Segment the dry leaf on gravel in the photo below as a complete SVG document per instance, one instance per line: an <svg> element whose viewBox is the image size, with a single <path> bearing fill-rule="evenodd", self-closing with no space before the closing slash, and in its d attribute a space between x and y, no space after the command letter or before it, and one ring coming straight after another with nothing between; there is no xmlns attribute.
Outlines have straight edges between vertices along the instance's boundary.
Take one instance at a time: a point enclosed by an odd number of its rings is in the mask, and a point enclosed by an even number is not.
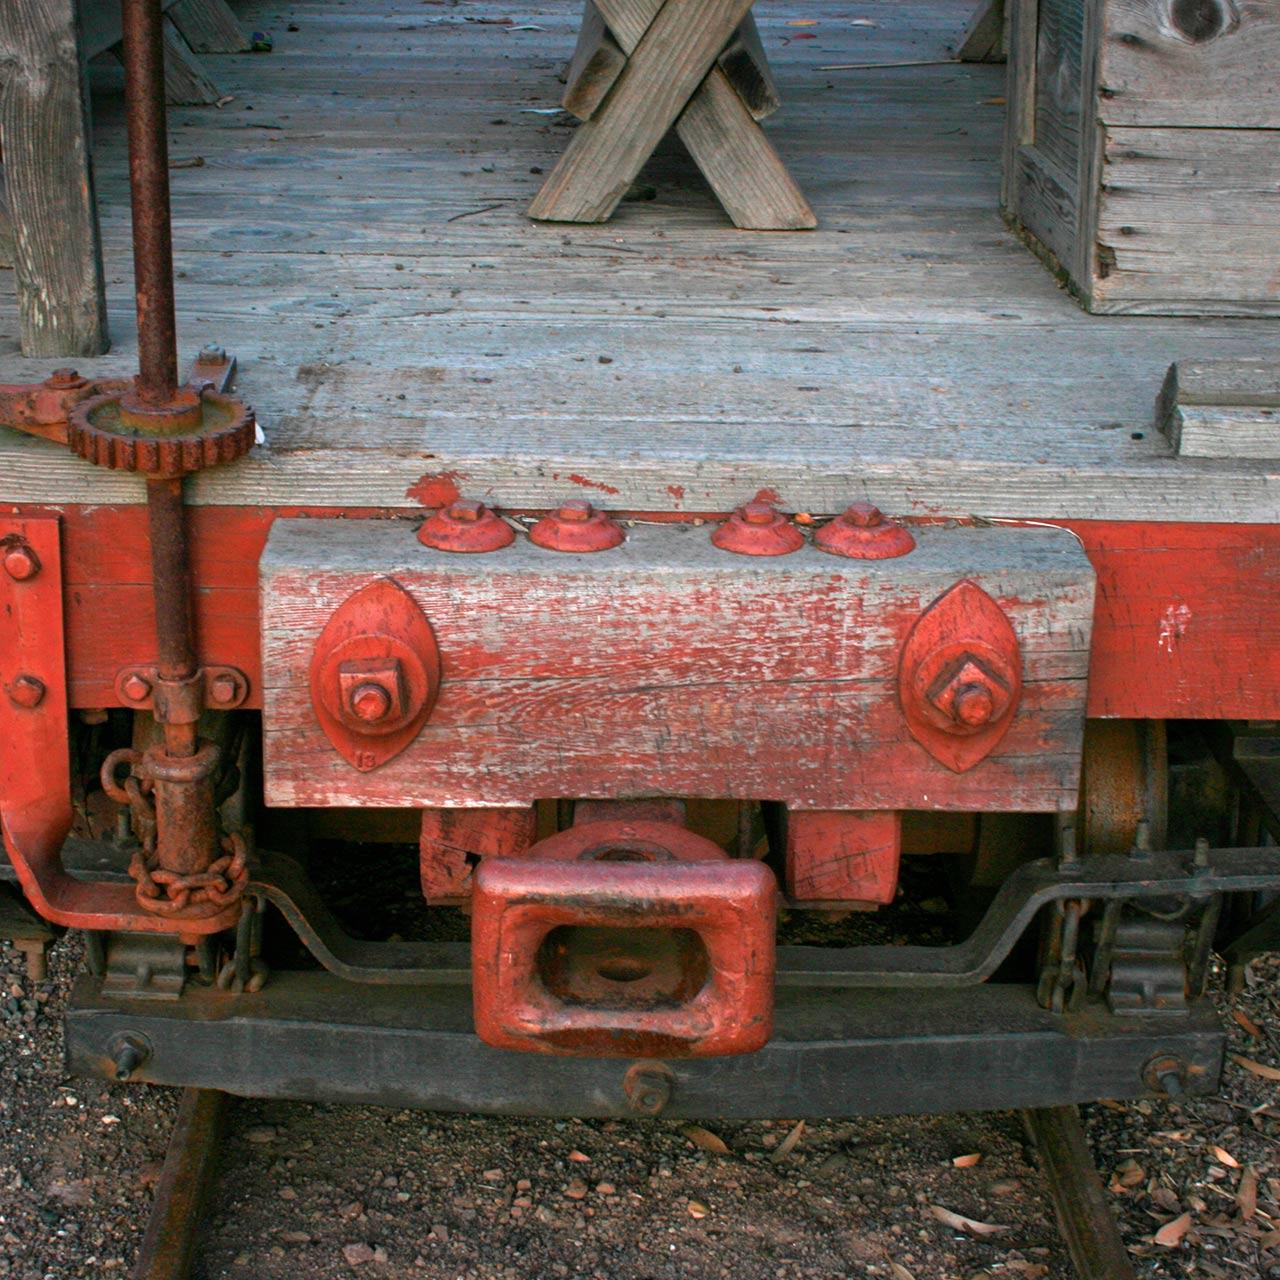
<svg viewBox="0 0 1280 1280"><path fill-rule="evenodd" d="M1230 1168L1240 1168L1239 1161L1222 1147L1214 1145L1211 1149L1213 1156L1218 1162Z"/></svg>
<svg viewBox="0 0 1280 1280"><path fill-rule="evenodd" d="M1189 1211L1162 1226L1154 1235L1154 1243L1163 1247L1173 1248L1180 1244L1192 1224L1192 1216Z"/></svg>
<svg viewBox="0 0 1280 1280"><path fill-rule="evenodd" d="M891 1274L894 1280L915 1280L914 1276L906 1267L899 1263L891 1261L890 1266Z"/></svg>
<svg viewBox="0 0 1280 1280"><path fill-rule="evenodd" d="M1240 1212L1241 1219L1246 1222L1253 1217L1257 1209L1258 1176L1255 1170L1250 1166L1245 1168L1242 1174L1236 1195L1236 1202Z"/></svg>
<svg viewBox="0 0 1280 1280"><path fill-rule="evenodd" d="M788 1157L798 1144L806 1128L806 1121L800 1119L770 1156L771 1163L780 1163Z"/></svg>
<svg viewBox="0 0 1280 1280"><path fill-rule="evenodd" d="M1112 1192L1116 1194L1139 1185L1145 1181L1146 1175L1144 1168L1131 1158L1121 1163L1115 1170L1110 1188Z"/></svg>
<svg viewBox="0 0 1280 1280"><path fill-rule="evenodd" d="M720 1155L731 1155L731 1149L718 1135L700 1126L691 1124L683 1126L681 1132L695 1147L707 1152Z"/></svg>
<svg viewBox="0 0 1280 1280"><path fill-rule="evenodd" d="M1245 1031L1252 1038L1260 1040L1264 1039L1263 1033L1256 1023L1241 1009L1233 1009L1231 1016Z"/></svg>
<svg viewBox="0 0 1280 1280"><path fill-rule="evenodd" d="M1280 1081L1280 1069L1254 1060L1238 1054L1229 1054L1232 1061L1246 1070L1264 1079L1275 1081Z"/></svg>
<svg viewBox="0 0 1280 1280"><path fill-rule="evenodd" d="M938 1205L931 1205L928 1210L934 1218L952 1229L980 1237L995 1235L1009 1230L1006 1225L984 1223L954 1212Z"/></svg>
<svg viewBox="0 0 1280 1280"><path fill-rule="evenodd" d="M709 1211L706 1205L696 1200L690 1200L688 1204L688 1212L690 1216L696 1220L700 1220L706 1217Z"/></svg>
<svg viewBox="0 0 1280 1280"><path fill-rule="evenodd" d="M957 1168L968 1168L973 1167L980 1163L982 1159L981 1153L969 1153L952 1158L952 1165Z"/></svg>

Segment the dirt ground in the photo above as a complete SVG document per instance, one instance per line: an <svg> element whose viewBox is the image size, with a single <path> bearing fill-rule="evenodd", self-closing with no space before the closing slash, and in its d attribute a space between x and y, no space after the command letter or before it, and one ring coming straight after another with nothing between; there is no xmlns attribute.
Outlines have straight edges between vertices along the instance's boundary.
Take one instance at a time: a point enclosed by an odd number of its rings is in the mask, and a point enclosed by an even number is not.
<svg viewBox="0 0 1280 1280"><path fill-rule="evenodd" d="M1016 1115L1002 1113L794 1125L787 1120L688 1127L675 1122L518 1121L300 1104L237 1102L233 1107L217 1196L199 1251L198 1280L328 1280L388 1277L493 1280L565 1277L779 1280L861 1276L903 1280L1013 1280L1071 1275L1046 1195ZM32 984L16 951L0 943L0 1277L10 1280L126 1276L145 1226L176 1103L176 1091L71 1079L62 1072L60 1014L79 956L79 942L67 937L52 950L49 981ZM1276 1079L1259 1073L1280 1065L1279 963L1255 962L1243 997L1225 1007L1233 1055L1218 1097L1187 1103L1100 1104L1085 1109L1090 1140L1141 1277L1280 1277L1280 1113ZM939 1209L1000 1230L959 1230L938 1217Z"/></svg>

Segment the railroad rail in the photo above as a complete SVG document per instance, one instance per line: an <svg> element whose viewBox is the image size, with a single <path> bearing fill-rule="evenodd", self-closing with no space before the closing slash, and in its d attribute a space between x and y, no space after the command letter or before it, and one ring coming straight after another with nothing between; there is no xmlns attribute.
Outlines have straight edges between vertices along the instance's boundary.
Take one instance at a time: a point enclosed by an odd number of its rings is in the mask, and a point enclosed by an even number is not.
<svg viewBox="0 0 1280 1280"><path fill-rule="evenodd" d="M132 1280L187 1280L196 1256L196 1245L217 1178L219 1152L232 1099L219 1090L188 1088L183 1093L143 1241L132 1274ZM1134 1280L1135 1274L1094 1165L1077 1108L1071 1105L1023 1110L1023 1121L1037 1156L1071 1262L1080 1280Z"/></svg>

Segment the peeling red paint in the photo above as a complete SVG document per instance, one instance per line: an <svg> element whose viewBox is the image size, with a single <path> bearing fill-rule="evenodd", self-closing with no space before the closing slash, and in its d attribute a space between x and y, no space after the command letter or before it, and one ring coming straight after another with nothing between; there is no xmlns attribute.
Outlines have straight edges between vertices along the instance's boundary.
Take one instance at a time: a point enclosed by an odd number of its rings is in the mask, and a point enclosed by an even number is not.
<svg viewBox="0 0 1280 1280"><path fill-rule="evenodd" d="M595 481L576 473L572 473L567 477L571 482L584 487L598 490L614 496L619 493L620 489L603 482Z"/></svg>
<svg viewBox="0 0 1280 1280"><path fill-rule="evenodd" d="M666 486L666 490L676 502L682 501L685 494L685 489L683 485L674 484Z"/></svg>
<svg viewBox="0 0 1280 1280"><path fill-rule="evenodd" d="M457 481L465 478L455 471L444 471L439 473L426 473L405 491L405 497L416 501L425 507L437 508L446 506L457 500L461 496Z"/></svg>

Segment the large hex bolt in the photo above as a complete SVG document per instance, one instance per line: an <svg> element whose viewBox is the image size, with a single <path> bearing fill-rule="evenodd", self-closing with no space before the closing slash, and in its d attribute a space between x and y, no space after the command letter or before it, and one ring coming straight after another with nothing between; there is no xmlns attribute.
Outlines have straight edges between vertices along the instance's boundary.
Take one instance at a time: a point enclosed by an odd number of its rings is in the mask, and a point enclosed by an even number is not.
<svg viewBox="0 0 1280 1280"><path fill-rule="evenodd" d="M975 732L1002 717L1010 705L1011 691L969 654L949 674L945 673L928 692L929 702L961 732Z"/></svg>
<svg viewBox="0 0 1280 1280"><path fill-rule="evenodd" d="M538 521L531 529L529 535L531 543L546 549L570 553L592 553L611 549L621 544L625 539L624 529L604 512L597 509L588 500L572 499L565 502L552 514Z"/></svg>
<svg viewBox="0 0 1280 1280"><path fill-rule="evenodd" d="M418 533L418 540L427 546L440 550L458 553L484 553L499 550L511 544L515 538L514 531L490 508L480 501L462 498L436 512L426 520Z"/></svg>
<svg viewBox="0 0 1280 1280"><path fill-rule="evenodd" d="M805 539L800 530L783 514L768 502L754 501L737 508L724 523L716 527L711 536L711 541L717 548L737 554L753 556L775 556L793 553L804 546Z"/></svg>
<svg viewBox="0 0 1280 1280"><path fill-rule="evenodd" d="M406 713L405 682L400 661L396 658L354 660L342 663L338 671L339 693L343 719L352 729L367 733L381 732L397 726L404 720Z"/></svg>

